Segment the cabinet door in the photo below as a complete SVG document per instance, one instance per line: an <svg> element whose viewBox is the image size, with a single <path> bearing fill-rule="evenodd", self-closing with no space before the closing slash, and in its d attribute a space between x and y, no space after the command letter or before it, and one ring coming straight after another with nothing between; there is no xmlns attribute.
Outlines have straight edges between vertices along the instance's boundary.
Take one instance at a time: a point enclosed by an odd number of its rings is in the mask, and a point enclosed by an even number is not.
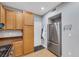
<svg viewBox="0 0 79 59"><path fill-rule="evenodd" d="M23 23L23 16L22 12L18 12L17 14L16 12L16 29L22 29Z"/></svg>
<svg viewBox="0 0 79 59"><path fill-rule="evenodd" d="M23 37L24 47L24 54L26 54L32 52L34 49L34 27L32 26L24 26L24 33Z"/></svg>
<svg viewBox="0 0 79 59"><path fill-rule="evenodd" d="M34 25L34 18L32 13L24 12L23 11L24 19L24 25Z"/></svg>
<svg viewBox="0 0 79 59"><path fill-rule="evenodd" d="M13 47L14 51L13 49L14 53L14 56L19 56L23 55L23 42L21 41L16 41L18 42L13 42Z"/></svg>
<svg viewBox="0 0 79 59"><path fill-rule="evenodd" d="M15 22L16 16L16 12L10 10L6 10L6 29L15 29Z"/></svg>
<svg viewBox="0 0 79 59"><path fill-rule="evenodd" d="M5 26L5 8L1 5L0 6L0 23L3 23ZM5 29L5 27L4 25L3 29Z"/></svg>

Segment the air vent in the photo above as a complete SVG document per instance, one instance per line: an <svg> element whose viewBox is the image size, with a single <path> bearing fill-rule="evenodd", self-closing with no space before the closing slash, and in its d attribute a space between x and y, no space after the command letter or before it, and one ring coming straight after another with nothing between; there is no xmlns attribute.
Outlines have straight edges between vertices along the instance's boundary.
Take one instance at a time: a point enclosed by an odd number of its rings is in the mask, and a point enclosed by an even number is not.
<svg viewBox="0 0 79 59"><path fill-rule="evenodd" d="M52 12L56 10L56 8L55 8L51 10Z"/></svg>

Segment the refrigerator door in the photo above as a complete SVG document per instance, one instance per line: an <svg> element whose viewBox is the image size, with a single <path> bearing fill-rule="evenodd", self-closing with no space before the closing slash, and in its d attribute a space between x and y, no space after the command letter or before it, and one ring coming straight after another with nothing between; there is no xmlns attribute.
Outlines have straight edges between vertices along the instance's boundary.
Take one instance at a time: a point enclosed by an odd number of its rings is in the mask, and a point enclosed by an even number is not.
<svg viewBox="0 0 79 59"><path fill-rule="evenodd" d="M61 33L60 34L61 30L60 32L61 28L60 26L62 24L59 22L55 22L53 23L48 25L48 50L52 52L58 56L61 56L61 44L60 40L61 38L60 39Z"/></svg>
<svg viewBox="0 0 79 59"><path fill-rule="evenodd" d="M59 43L60 39L60 23L58 22L56 22L52 24L49 24L49 41L51 41L57 44Z"/></svg>

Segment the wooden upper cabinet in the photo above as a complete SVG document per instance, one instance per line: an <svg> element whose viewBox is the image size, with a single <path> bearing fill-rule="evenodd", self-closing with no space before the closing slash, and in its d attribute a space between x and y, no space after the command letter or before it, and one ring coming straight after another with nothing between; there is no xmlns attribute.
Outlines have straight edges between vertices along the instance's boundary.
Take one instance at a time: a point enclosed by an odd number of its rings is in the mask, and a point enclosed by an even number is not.
<svg viewBox="0 0 79 59"><path fill-rule="evenodd" d="M24 25L34 25L34 18L32 13L27 12L23 12L24 21Z"/></svg>
<svg viewBox="0 0 79 59"><path fill-rule="evenodd" d="M7 10L6 8L6 29L15 29L15 27L16 21L15 23L16 17L16 12L15 11Z"/></svg>
<svg viewBox="0 0 79 59"><path fill-rule="evenodd" d="M24 54L26 54L32 52L34 49L34 26L24 26L23 31L24 35L23 33L23 37L24 49Z"/></svg>
<svg viewBox="0 0 79 59"><path fill-rule="evenodd" d="M17 12L16 15L16 29L22 29L23 27L22 28L23 24L23 13L21 12Z"/></svg>
<svg viewBox="0 0 79 59"><path fill-rule="evenodd" d="M0 5L0 23L3 23L5 26L5 9L4 6ZM5 29L5 27L4 25L3 29Z"/></svg>

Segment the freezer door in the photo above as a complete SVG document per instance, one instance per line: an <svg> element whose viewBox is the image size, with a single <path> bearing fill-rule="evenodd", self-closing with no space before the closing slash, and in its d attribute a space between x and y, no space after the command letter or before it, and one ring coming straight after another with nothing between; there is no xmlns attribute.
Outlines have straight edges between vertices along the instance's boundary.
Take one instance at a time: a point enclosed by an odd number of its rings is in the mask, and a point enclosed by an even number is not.
<svg viewBox="0 0 79 59"><path fill-rule="evenodd" d="M61 52L60 45L58 44L53 43L49 41L48 44L48 50L55 54L56 55L60 57L61 56Z"/></svg>

